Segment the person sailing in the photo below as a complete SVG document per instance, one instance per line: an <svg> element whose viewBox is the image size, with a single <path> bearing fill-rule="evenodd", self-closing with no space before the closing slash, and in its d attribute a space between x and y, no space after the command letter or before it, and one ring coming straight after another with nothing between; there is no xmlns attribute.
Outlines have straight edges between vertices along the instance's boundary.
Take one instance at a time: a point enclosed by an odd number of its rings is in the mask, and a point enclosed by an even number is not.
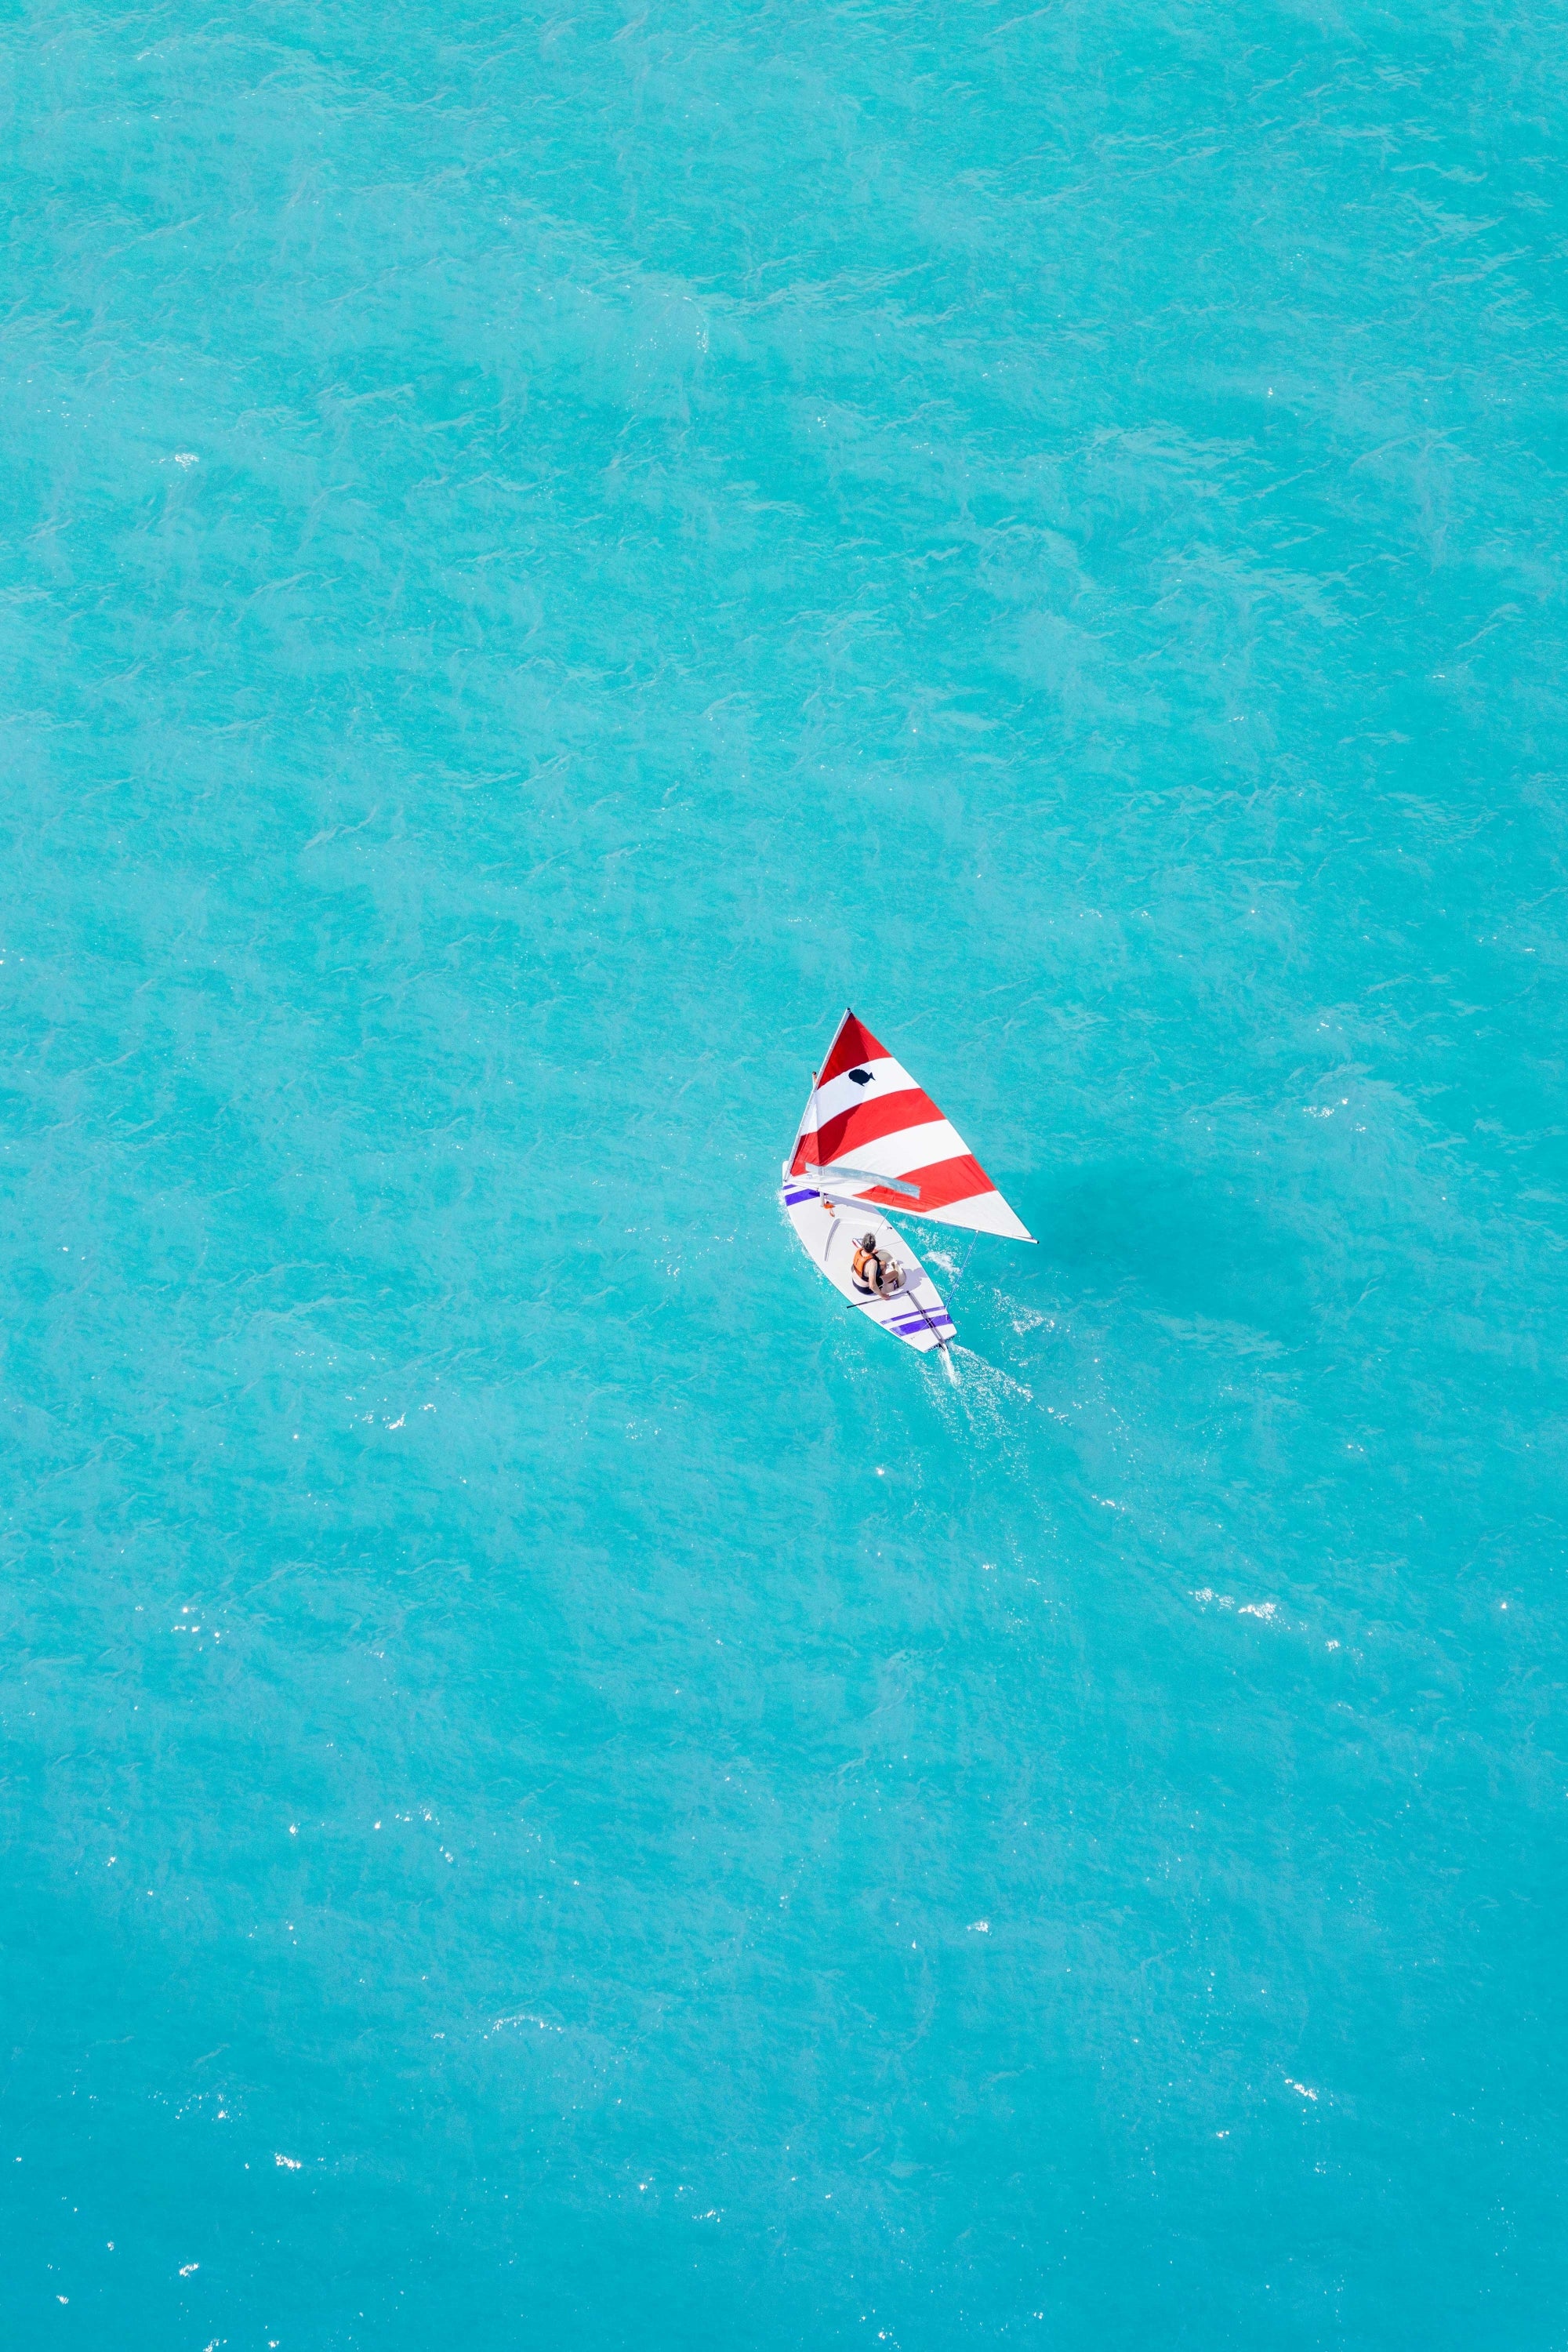
<svg viewBox="0 0 1568 2352"><path fill-rule="evenodd" d="M903 1273L891 1257L878 1251L875 1234L868 1233L859 1240L853 1255L851 1271L855 1288L865 1297L893 1296L903 1285Z"/></svg>

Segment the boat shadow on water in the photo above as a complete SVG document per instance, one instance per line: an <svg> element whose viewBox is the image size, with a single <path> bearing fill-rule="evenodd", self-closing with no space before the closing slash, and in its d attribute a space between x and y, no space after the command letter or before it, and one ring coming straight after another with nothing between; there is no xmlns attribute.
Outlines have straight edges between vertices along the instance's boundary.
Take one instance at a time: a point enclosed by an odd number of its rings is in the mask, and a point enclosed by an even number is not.
<svg viewBox="0 0 1568 2352"><path fill-rule="evenodd" d="M1075 1284L1106 1290L1133 1289L1154 1313L1249 1327L1287 1348L1309 1343L1316 1335L1317 1307L1309 1277L1309 1254L1299 1234L1247 1195L1190 1173L1125 1161L1075 1172L1068 1181L1029 1196L1026 1205L1042 1248L1038 1275L1067 1273Z"/></svg>

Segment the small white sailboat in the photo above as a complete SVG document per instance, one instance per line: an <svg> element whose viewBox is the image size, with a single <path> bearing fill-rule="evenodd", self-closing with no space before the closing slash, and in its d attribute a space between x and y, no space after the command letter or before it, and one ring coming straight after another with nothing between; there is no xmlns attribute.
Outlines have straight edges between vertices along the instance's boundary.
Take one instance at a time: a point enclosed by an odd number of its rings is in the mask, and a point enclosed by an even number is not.
<svg viewBox="0 0 1568 2352"><path fill-rule="evenodd" d="M1030 1243L1033 1238L933 1101L854 1014L847 1010L816 1076L784 1177L782 1202L806 1253L845 1299L920 1353L947 1349L955 1328L939 1292L906 1238L887 1221L885 1211Z"/></svg>

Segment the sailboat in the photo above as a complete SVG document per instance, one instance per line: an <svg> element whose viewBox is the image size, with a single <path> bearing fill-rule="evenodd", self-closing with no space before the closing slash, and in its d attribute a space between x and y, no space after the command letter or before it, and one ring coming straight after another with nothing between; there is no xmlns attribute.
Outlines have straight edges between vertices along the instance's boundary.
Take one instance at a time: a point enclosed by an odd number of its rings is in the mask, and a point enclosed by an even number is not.
<svg viewBox="0 0 1568 2352"><path fill-rule="evenodd" d="M846 1299L888 1332L921 1353L940 1350L951 1373L948 1349L956 1328L935 1286L904 1235L887 1222L887 1212L1025 1242L1034 1240L942 1110L850 1009L843 1016L813 1085L790 1159L784 1163L782 1202L807 1255ZM854 1260L868 1235L878 1256L900 1277L872 1287L856 1275Z"/></svg>

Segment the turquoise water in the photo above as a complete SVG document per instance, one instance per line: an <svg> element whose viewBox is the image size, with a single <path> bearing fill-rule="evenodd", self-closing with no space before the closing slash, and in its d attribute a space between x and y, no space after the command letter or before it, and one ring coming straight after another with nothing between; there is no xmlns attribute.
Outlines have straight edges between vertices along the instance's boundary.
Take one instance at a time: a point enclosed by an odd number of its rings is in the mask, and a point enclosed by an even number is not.
<svg viewBox="0 0 1568 2352"><path fill-rule="evenodd" d="M909 6L168 6L9 17L4 606L6 1381L2 2312L21 2347L1558 2347L1564 2345L1565 1256L1563 8ZM815 1065L846 1002L917 1072L1042 1240L949 1244L961 1386L841 1314L783 1223L774 1186Z"/></svg>

